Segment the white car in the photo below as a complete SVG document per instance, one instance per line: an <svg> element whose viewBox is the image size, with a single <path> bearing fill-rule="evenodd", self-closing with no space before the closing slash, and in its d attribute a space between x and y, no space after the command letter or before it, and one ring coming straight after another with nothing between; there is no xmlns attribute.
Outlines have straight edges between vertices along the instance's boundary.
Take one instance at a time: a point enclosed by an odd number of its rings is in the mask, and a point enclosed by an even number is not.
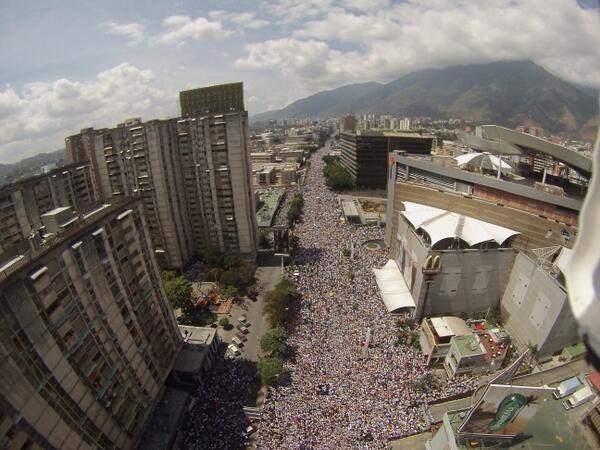
<svg viewBox="0 0 600 450"><path fill-rule="evenodd" d="M232 343L228 345L227 350L230 353L235 356L239 356L241 353L241 349L240 351L239 347Z"/></svg>
<svg viewBox="0 0 600 450"><path fill-rule="evenodd" d="M237 319L239 323L245 325L246 327L250 325L250 324L246 317L242 315Z"/></svg>
<svg viewBox="0 0 600 450"><path fill-rule="evenodd" d="M239 338L237 337L233 337L232 339L232 343L239 347L242 347L244 345L243 341Z"/></svg>

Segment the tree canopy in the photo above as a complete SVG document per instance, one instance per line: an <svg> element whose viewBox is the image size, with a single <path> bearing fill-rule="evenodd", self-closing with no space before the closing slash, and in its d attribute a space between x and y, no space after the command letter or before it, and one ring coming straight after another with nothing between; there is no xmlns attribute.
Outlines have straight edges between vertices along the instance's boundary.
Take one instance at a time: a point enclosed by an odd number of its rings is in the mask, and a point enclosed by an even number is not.
<svg viewBox="0 0 600 450"><path fill-rule="evenodd" d="M164 288L168 299L171 305L174 309L181 308L184 314L188 314L193 313L194 305L191 298L191 293L192 289L191 284L184 276L177 276L175 272L169 271L164 271L162 274Z"/></svg>
<svg viewBox="0 0 600 450"><path fill-rule="evenodd" d="M263 311L272 327L280 326L284 328L292 324L294 318L295 308L295 302L298 297L297 291L295 285L289 280L284 278L271 290L266 294L263 307Z"/></svg>
<svg viewBox="0 0 600 450"><path fill-rule="evenodd" d="M329 187L335 190L351 189L355 186L349 173L342 165L337 162L332 162L334 163L327 164L324 169L324 172L326 183Z"/></svg>
<svg viewBox="0 0 600 450"><path fill-rule="evenodd" d="M263 351L270 356L281 358L286 356L288 348L287 342L288 336L287 332L282 327L278 326L273 328L263 335L260 340L260 346Z"/></svg>
<svg viewBox="0 0 600 450"><path fill-rule="evenodd" d="M283 362L280 358L272 357L268 357L263 359L259 362L259 372L261 379L262 383L269 386L274 386L279 384L283 381L284 377L284 373Z"/></svg>

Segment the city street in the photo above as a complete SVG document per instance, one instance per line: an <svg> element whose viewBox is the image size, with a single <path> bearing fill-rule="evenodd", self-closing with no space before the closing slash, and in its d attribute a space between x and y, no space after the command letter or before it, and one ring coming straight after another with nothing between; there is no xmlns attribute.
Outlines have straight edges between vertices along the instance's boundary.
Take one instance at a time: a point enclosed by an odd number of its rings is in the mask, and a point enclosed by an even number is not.
<svg viewBox="0 0 600 450"><path fill-rule="evenodd" d="M264 333L268 330L268 325L263 317L262 308L264 296L268 291L274 287L281 278L281 263L279 258L275 257L270 257L263 262L258 268L256 272L257 285L261 287L256 301L246 298L242 305L233 304L230 314L230 321L235 327L238 323L237 318L244 314L250 323L249 330L246 341L241 349L242 353L240 357L248 359L252 361L258 361L260 354L260 339ZM224 342L230 343L237 330L236 328L226 331L219 327L219 334Z"/></svg>

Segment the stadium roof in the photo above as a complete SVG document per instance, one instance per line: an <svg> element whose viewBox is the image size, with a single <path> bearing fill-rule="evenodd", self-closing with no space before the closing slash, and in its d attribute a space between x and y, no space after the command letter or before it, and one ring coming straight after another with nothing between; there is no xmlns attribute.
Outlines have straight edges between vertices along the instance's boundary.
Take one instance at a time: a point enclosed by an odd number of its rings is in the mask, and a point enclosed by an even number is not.
<svg viewBox="0 0 600 450"><path fill-rule="evenodd" d="M496 125L484 125L482 128L485 139L472 135L467 135L463 133L459 134L461 141L467 145L477 150L510 155L520 155L524 154L524 150L545 154L571 167L587 178L591 177L592 165L592 159L582 154L562 146L534 136Z"/></svg>
<svg viewBox="0 0 600 450"><path fill-rule="evenodd" d="M466 216L421 204L404 201L403 204L406 209L400 213L416 228L424 230L430 237L432 246L444 239L451 238L459 238L471 246L485 242L494 241L500 245L510 237L521 233L516 231Z"/></svg>

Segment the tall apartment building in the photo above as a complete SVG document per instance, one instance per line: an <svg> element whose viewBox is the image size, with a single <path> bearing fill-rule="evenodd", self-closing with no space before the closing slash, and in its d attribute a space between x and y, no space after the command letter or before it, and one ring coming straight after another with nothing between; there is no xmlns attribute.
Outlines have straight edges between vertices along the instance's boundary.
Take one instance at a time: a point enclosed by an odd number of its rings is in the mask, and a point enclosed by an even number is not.
<svg viewBox="0 0 600 450"><path fill-rule="evenodd" d="M96 449L132 449L159 396L164 382L172 368L183 341L161 285L159 271L153 252L141 200L132 198L100 206L76 217L68 207L50 211L42 218L49 236L37 246L4 263L0 270L0 438L4 449Z"/></svg>
<svg viewBox="0 0 600 450"><path fill-rule="evenodd" d="M4 254L28 246L26 239L42 227L41 215L58 207L70 206L77 212L99 200L93 185L93 176L89 163L80 163L65 166L42 175L28 178L0 189L0 264Z"/></svg>
<svg viewBox="0 0 600 450"><path fill-rule="evenodd" d="M93 157L94 147L94 141L97 131L92 128L83 128L78 135L70 136L65 139L66 159L66 165L80 163L91 164L92 182L93 187L99 198L103 198L105 194L102 189L99 176L99 168L97 162Z"/></svg>
<svg viewBox="0 0 600 450"><path fill-rule="evenodd" d="M189 260L193 252L183 181L181 174L182 166L180 156L177 129L177 121L173 119L143 122L138 118L128 120L114 128L101 130L97 130L94 140L94 150L91 155L98 168L98 175L102 192L106 193L105 199L135 196L141 197L145 210L147 223L156 257L162 267L180 268Z"/></svg>
<svg viewBox="0 0 600 450"><path fill-rule="evenodd" d="M239 254L245 258L254 259L257 251L258 231L255 214L256 208L252 179L252 170L248 142L248 117L246 112L234 112L220 115L207 116L180 120L178 124L180 151L187 210L194 241L194 251L200 253L210 248L226 253Z"/></svg>
<svg viewBox="0 0 600 450"><path fill-rule="evenodd" d="M181 92L182 110L187 118L180 120L172 119L143 122L139 119L130 119L114 128L98 130L85 129L80 134L67 138L67 148L80 149L80 153L90 156L100 191L104 199L126 196L142 197L151 239L157 259L162 267L182 268L195 253L201 253L211 247L223 253L233 253L249 259L255 259L258 239L248 143L248 115L243 109L243 96L242 83L224 85ZM91 141L94 147L88 151L86 147ZM73 143L86 143L79 147ZM207 110L211 114L199 114Z"/></svg>

